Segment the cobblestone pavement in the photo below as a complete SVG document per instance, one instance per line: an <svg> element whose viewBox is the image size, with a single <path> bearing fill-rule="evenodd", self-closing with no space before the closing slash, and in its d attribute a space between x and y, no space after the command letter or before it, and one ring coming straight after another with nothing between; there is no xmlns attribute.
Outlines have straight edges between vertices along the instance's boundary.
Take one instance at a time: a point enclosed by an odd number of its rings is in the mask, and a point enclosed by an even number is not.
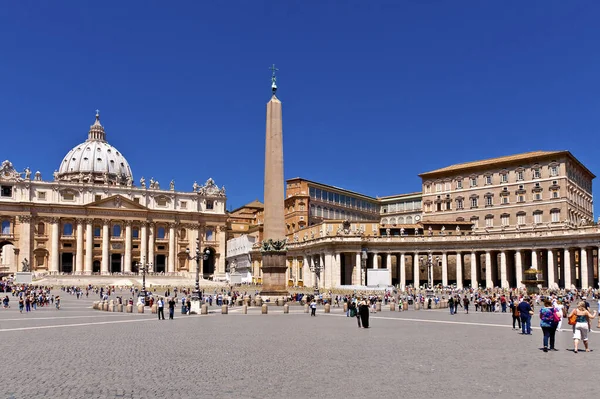
<svg viewBox="0 0 600 399"><path fill-rule="evenodd" d="M284 314L281 307L271 307L268 315L261 315L259 309L251 308L246 316L235 306L228 315L220 315L220 308L213 307L209 316L182 316L178 307L173 321L158 321L153 314L108 313L90 309L92 298L79 300L63 294L62 309L42 308L28 314L19 314L15 299L11 298L11 308L0 312L0 337L4 362L1 398L181 398L196 397L219 398L394 398L398 397L525 398L543 390L557 396L574 396L592 394L593 364L598 361L600 349L587 353L573 354L571 332L557 332L557 352L541 352L542 334L536 327L532 336L523 336L512 330L510 314L475 313L450 316L446 310L391 312L387 310L371 316L371 329L361 329L337 307L328 315L319 308L317 317L309 317L301 306L290 306L290 314ZM594 332L590 338L592 349L600 347L600 335Z"/></svg>

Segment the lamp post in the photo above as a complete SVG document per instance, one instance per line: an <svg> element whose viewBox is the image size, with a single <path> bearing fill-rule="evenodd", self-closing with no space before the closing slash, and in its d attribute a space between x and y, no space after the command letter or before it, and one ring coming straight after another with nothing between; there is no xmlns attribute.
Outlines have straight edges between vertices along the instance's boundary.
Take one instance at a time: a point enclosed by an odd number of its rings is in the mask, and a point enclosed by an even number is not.
<svg viewBox="0 0 600 399"><path fill-rule="evenodd" d="M315 283L314 294L317 295L319 294L318 280L320 279L320 275L321 271L323 271L324 267L325 266L320 264L320 258L319 256L311 262L309 267L311 272L315 273L315 274L319 277L315 279Z"/></svg>
<svg viewBox="0 0 600 399"><path fill-rule="evenodd" d="M361 268L362 272L361 277L361 285L365 286L366 284L366 275L367 265L368 255L367 250L368 249L364 248L361 251Z"/></svg>
<svg viewBox="0 0 600 399"><path fill-rule="evenodd" d="M207 261L210 255L210 251L207 247L203 253L200 249L200 240L196 239L196 245L195 254L190 256L191 252L189 248L185 249L189 260L196 260L196 268L195 287L193 292L192 292L190 313L200 313L200 291L199 282L200 264L200 260Z"/></svg>
<svg viewBox="0 0 600 399"><path fill-rule="evenodd" d="M427 270L428 282L428 289L432 289L433 285L433 272L434 260L436 264L439 262L439 257L435 256L437 257L434 258L430 251L426 259L422 256L420 257L421 269L423 272L426 268Z"/></svg>
<svg viewBox="0 0 600 399"><path fill-rule="evenodd" d="M142 262L137 262L138 271L142 271L142 289L138 297L138 304L142 303L145 307L147 304L147 295L145 282L146 280L146 274L152 266L152 263L145 263L145 258L142 258Z"/></svg>

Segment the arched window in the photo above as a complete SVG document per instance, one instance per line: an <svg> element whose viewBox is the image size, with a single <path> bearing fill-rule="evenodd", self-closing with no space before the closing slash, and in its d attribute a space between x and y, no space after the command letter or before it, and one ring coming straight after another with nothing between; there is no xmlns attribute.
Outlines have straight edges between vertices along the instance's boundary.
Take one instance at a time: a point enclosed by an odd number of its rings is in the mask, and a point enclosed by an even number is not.
<svg viewBox="0 0 600 399"><path fill-rule="evenodd" d="M180 239L186 239L186 230L184 229L180 229Z"/></svg>
<svg viewBox="0 0 600 399"><path fill-rule="evenodd" d="M73 234L73 225L70 223L65 223L63 226L63 235L66 236L72 236Z"/></svg>
<svg viewBox="0 0 600 399"><path fill-rule="evenodd" d="M121 226L119 224L115 224L113 227L113 237L120 237L121 235Z"/></svg>
<svg viewBox="0 0 600 399"><path fill-rule="evenodd" d="M37 234L40 235L45 235L45 224L43 222L39 222L37 226Z"/></svg>
<svg viewBox="0 0 600 399"><path fill-rule="evenodd" d="M323 217L325 218L329 218L329 209L327 208L323 208Z"/></svg>
<svg viewBox="0 0 600 399"><path fill-rule="evenodd" d="M94 226L94 237L101 237L101 227L99 226Z"/></svg>
<svg viewBox="0 0 600 399"><path fill-rule="evenodd" d="M405 217L398 217L398 224L403 224L405 223L404 218Z"/></svg>
<svg viewBox="0 0 600 399"><path fill-rule="evenodd" d="M383 225L387 225L388 223L388 222L387 218L385 218L381 220L381 224Z"/></svg>
<svg viewBox="0 0 600 399"><path fill-rule="evenodd" d="M213 236L213 232L212 228L207 228L206 231L206 241L212 241L214 239Z"/></svg>
<svg viewBox="0 0 600 399"><path fill-rule="evenodd" d="M406 224L412 224L413 221L412 216L407 216L406 219Z"/></svg>
<svg viewBox="0 0 600 399"><path fill-rule="evenodd" d="M397 218L393 217L391 218L390 219L390 224L395 225L396 223L396 219Z"/></svg>
<svg viewBox="0 0 600 399"><path fill-rule="evenodd" d="M10 233L10 221L8 220L3 220L2 223L1 227L2 229L1 231L3 235L9 235Z"/></svg>
<svg viewBox="0 0 600 399"><path fill-rule="evenodd" d="M137 239L139 238L139 228L136 227L132 229L132 238Z"/></svg>
<svg viewBox="0 0 600 399"><path fill-rule="evenodd" d="M164 239L165 237L165 228L163 227L158 227L157 231L157 235L156 235L158 239Z"/></svg>

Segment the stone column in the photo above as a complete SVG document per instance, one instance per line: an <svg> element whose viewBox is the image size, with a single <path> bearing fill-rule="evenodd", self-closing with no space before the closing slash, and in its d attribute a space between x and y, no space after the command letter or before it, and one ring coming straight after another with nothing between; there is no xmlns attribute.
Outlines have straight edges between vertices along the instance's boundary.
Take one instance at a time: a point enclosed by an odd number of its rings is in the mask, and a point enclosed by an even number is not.
<svg viewBox="0 0 600 399"><path fill-rule="evenodd" d="M462 266L463 268L462 261L462 254L461 252L457 252L456 257L456 285L457 289L463 289L463 277Z"/></svg>
<svg viewBox="0 0 600 399"><path fill-rule="evenodd" d="M405 256L404 252L399 255L400 271L400 286L401 290L404 290L406 286L406 271Z"/></svg>
<svg viewBox="0 0 600 399"><path fill-rule="evenodd" d="M413 258L413 284L414 288L416 288L420 286L419 262L419 253L414 253Z"/></svg>
<svg viewBox="0 0 600 399"><path fill-rule="evenodd" d="M386 264L385 268L390 270L391 271L392 258L392 254L391 253L387 253L386 258Z"/></svg>
<svg viewBox="0 0 600 399"><path fill-rule="evenodd" d="M82 274L83 270L84 254L84 219L77 219L76 223L77 229L76 255L75 270L75 274Z"/></svg>
<svg viewBox="0 0 600 399"><path fill-rule="evenodd" d="M218 267L219 275L223 277L225 276L225 268L226 246L226 231L227 229L225 225L221 225L216 229L218 235L217 238L219 245L219 258ZM287 288L287 281L286 286Z"/></svg>
<svg viewBox="0 0 600 399"><path fill-rule="evenodd" d="M102 239L102 251L101 270L101 274L109 274L109 247L110 243L109 230L110 220L103 220Z"/></svg>
<svg viewBox="0 0 600 399"><path fill-rule="evenodd" d="M144 263L151 262L148 258L148 243L147 224L143 221L140 228L141 243L140 248L140 262Z"/></svg>
<svg viewBox="0 0 600 399"><path fill-rule="evenodd" d="M151 271L156 271L155 260L155 224L153 223L149 223L148 247L148 255L147 262L152 264Z"/></svg>
<svg viewBox="0 0 600 399"><path fill-rule="evenodd" d="M583 247L580 250L580 263L581 285L581 289L585 289L589 288L590 284L589 274L588 261L588 255L587 248Z"/></svg>
<svg viewBox="0 0 600 399"><path fill-rule="evenodd" d="M332 268L332 282L331 287L333 288L338 286L341 285L341 258L342 254L338 252L337 251L334 255L334 264Z"/></svg>
<svg viewBox="0 0 600 399"><path fill-rule="evenodd" d="M355 258L355 262L353 275L352 282L353 285L360 285L361 283L361 252L357 252Z"/></svg>
<svg viewBox="0 0 600 399"><path fill-rule="evenodd" d="M124 262L124 266L122 270L126 273L131 273L132 255L132 230L131 221L127 220L125 223L125 247Z"/></svg>
<svg viewBox="0 0 600 399"><path fill-rule="evenodd" d="M326 278L328 270L328 265L327 267L326 260L324 252L319 254L320 258L320 264L322 268L322 269L317 278L319 282L319 286L320 288L324 288L326 286L327 280Z"/></svg>
<svg viewBox="0 0 600 399"><path fill-rule="evenodd" d="M175 261L176 247L175 249L176 243L176 223L169 223L169 238L168 261L168 273L175 273Z"/></svg>
<svg viewBox="0 0 600 399"><path fill-rule="evenodd" d="M333 254L331 253L325 253L323 256L325 268L324 271L324 280L323 287L328 289L332 287L331 275L331 271L333 262Z"/></svg>
<svg viewBox="0 0 600 399"><path fill-rule="evenodd" d="M532 263L531 266L535 269L537 270L538 268L538 264L537 251L534 249L532 249L531 254Z"/></svg>
<svg viewBox="0 0 600 399"><path fill-rule="evenodd" d="M547 252L547 261L548 275L547 273L548 279L548 287L552 289L555 283L555 264L554 253L552 249L548 249Z"/></svg>
<svg viewBox="0 0 600 399"><path fill-rule="evenodd" d="M378 253L374 252L373 254L372 263L373 269L377 269L379 268L378 261Z"/></svg>
<svg viewBox="0 0 600 399"><path fill-rule="evenodd" d="M447 288L448 284L448 270L447 253L443 252L441 257L442 263L442 286ZM432 281L433 283L433 278Z"/></svg>
<svg viewBox="0 0 600 399"><path fill-rule="evenodd" d="M494 286L492 279L492 268L491 253L490 251L486 251L485 255L486 269L486 288L493 288Z"/></svg>
<svg viewBox="0 0 600 399"><path fill-rule="evenodd" d="M500 280L501 288L509 288L509 284L507 276L507 264L506 251L502 250L500 254Z"/></svg>
<svg viewBox="0 0 600 399"><path fill-rule="evenodd" d="M566 289L570 289L572 282L571 254L569 248L564 248L563 253L563 265L562 270L563 268L564 282L564 288Z"/></svg>
<svg viewBox="0 0 600 399"><path fill-rule="evenodd" d="M520 288L524 287L524 284L522 283L523 279L522 255L522 250L516 250L515 257L515 267L516 283L518 288Z"/></svg>
<svg viewBox="0 0 600 399"><path fill-rule="evenodd" d="M31 225L32 217L29 215L24 215L19 217L20 225L20 229L19 246L21 259L27 259L29 263L30 271L34 271L35 263L32 257L31 232ZM22 271L22 265L17 265L17 271Z"/></svg>
<svg viewBox="0 0 600 399"><path fill-rule="evenodd" d="M93 238L94 240L93 233L93 219L86 219L85 247L85 256L84 275L91 275L93 270Z"/></svg>
<svg viewBox="0 0 600 399"><path fill-rule="evenodd" d="M50 269L50 273L58 273L59 269L60 255L59 250L60 228L59 229L60 222L60 218L52 218L50 223L51 223L51 255Z"/></svg>
<svg viewBox="0 0 600 399"><path fill-rule="evenodd" d="M479 286L477 272L477 255L475 252L471 252L470 264L471 272L471 284L472 288L477 289Z"/></svg>

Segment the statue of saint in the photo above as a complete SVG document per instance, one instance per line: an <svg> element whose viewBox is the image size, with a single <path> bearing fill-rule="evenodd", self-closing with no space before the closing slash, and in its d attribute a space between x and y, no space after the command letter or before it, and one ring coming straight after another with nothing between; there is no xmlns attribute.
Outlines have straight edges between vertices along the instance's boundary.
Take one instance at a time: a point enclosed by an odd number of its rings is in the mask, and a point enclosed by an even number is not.
<svg viewBox="0 0 600 399"><path fill-rule="evenodd" d="M34 176L34 180L39 181L40 181L42 180L42 176L40 171L36 171L35 175Z"/></svg>
<svg viewBox="0 0 600 399"><path fill-rule="evenodd" d="M175 190L175 185L174 180L171 180L170 183L170 190L173 191Z"/></svg>
<svg viewBox="0 0 600 399"><path fill-rule="evenodd" d="M194 181L193 186L193 192L197 192L199 187L199 186L196 181Z"/></svg>
<svg viewBox="0 0 600 399"><path fill-rule="evenodd" d="M400 230L400 235L403 236L405 235L405 229L402 227Z"/></svg>
<svg viewBox="0 0 600 399"><path fill-rule="evenodd" d="M58 176L59 174L57 170L56 169L53 173L53 176L55 181L58 180Z"/></svg>
<svg viewBox="0 0 600 399"><path fill-rule="evenodd" d="M146 181L144 177L142 176L140 179L140 185L142 188L146 188Z"/></svg>
<svg viewBox="0 0 600 399"><path fill-rule="evenodd" d="M25 179L30 180L31 172L32 171L28 168L30 167L26 167L24 172L25 176Z"/></svg>

